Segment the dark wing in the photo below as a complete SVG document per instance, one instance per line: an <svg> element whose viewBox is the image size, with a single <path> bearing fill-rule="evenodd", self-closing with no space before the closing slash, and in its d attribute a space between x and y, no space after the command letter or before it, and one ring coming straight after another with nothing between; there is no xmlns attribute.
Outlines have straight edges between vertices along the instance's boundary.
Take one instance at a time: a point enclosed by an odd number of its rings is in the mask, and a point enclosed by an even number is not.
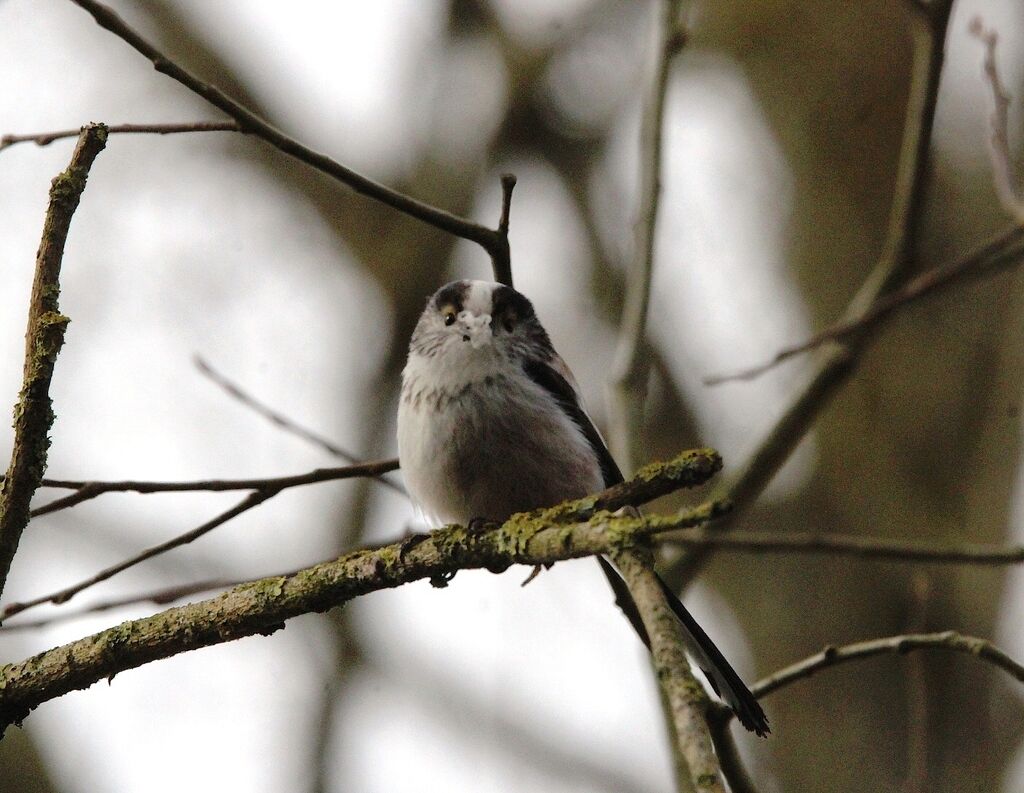
<svg viewBox="0 0 1024 793"><path fill-rule="evenodd" d="M678 597L659 576L658 580L669 606L681 624L690 649L714 689L734 711L745 728L763 737L769 733L768 722L758 702L722 654L681 602ZM598 459L606 488L623 481L623 477L596 427L581 405L577 390L569 380L572 376L566 365L556 354L549 362L529 360L524 363L524 370L531 380L551 394L565 413L582 431ZM615 601L650 651L650 640L638 610L626 584L610 562L598 555L599 563L615 595Z"/></svg>
<svg viewBox="0 0 1024 793"><path fill-rule="evenodd" d="M556 356L551 363L534 359L525 361L523 368L530 379L550 393L568 417L580 428L598 460L606 488L624 481L621 472L611 455L602 437L590 418L581 405L577 391L567 378L558 369L568 370L564 363Z"/></svg>

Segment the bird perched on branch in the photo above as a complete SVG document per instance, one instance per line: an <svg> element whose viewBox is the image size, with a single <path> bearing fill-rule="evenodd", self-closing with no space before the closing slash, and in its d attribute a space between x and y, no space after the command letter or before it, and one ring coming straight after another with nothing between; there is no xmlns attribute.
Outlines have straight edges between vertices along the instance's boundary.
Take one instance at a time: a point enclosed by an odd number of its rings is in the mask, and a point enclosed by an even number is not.
<svg viewBox="0 0 1024 793"><path fill-rule="evenodd" d="M445 285L431 297L412 335L398 414L398 444L401 469L412 498L434 519L466 525L481 520L503 522L514 513L546 507L595 493L622 481L621 474L596 427L584 410L574 376L554 349L528 298L510 287L492 282L462 280ZM704 631L663 582L661 587L682 628L688 649L713 686L747 729L763 736L769 732L767 720L758 702ZM621 579L609 561L599 557L602 568L620 599L620 604L642 639L649 646L646 631Z"/></svg>

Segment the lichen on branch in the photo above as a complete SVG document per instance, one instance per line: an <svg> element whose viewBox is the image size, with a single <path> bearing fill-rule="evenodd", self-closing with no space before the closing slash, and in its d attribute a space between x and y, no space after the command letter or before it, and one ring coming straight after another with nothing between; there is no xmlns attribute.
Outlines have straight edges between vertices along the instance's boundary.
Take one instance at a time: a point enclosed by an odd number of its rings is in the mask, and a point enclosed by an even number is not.
<svg viewBox="0 0 1024 793"><path fill-rule="evenodd" d="M49 391L56 358L63 344L65 332L69 319L59 311L59 278L65 244L73 215L78 206L93 162L106 143L107 131L103 124L91 124L82 128L68 168L52 180L29 306L23 384L14 412L14 443L10 462L0 490L0 594L3 589L22 534L30 518L30 502L43 477L50 442L48 434L54 418Z"/></svg>
<svg viewBox="0 0 1024 793"><path fill-rule="evenodd" d="M704 523L722 511L721 505L711 502L667 516L642 518L612 514L609 509L645 503L673 489L702 484L721 467L721 459L712 449L685 452L672 462L646 469L640 477L559 509L513 516L507 523L476 529L448 525L415 543L401 542L377 548L359 550L290 575L273 577L239 585L214 598L166 610L150 617L134 620L0 668L0 733L12 723L19 723L39 704L152 661L250 635L269 634L283 627L286 620L304 613L322 612L365 594L424 579L446 583L461 569L486 569L499 573L514 564L535 565L606 553L640 545L657 533Z"/></svg>

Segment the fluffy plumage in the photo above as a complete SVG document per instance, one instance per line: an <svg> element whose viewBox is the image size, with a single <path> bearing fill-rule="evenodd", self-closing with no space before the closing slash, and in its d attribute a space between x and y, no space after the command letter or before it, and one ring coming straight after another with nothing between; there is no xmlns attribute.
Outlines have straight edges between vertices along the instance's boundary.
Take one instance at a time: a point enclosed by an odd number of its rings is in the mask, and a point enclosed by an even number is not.
<svg viewBox="0 0 1024 793"><path fill-rule="evenodd" d="M572 373L555 351L528 298L508 286L480 281L456 281L441 288L429 301L412 335L398 414L398 441L401 469L410 493L429 517L442 522L467 523L476 518L502 522L514 513L544 507L594 493L623 479L594 424L585 411ZM769 731L763 711L730 665L674 594L662 585L680 622L692 656L746 728L764 736ZM602 559L603 569L617 591L623 590L613 568ZM647 636L628 603L623 607L646 644Z"/></svg>

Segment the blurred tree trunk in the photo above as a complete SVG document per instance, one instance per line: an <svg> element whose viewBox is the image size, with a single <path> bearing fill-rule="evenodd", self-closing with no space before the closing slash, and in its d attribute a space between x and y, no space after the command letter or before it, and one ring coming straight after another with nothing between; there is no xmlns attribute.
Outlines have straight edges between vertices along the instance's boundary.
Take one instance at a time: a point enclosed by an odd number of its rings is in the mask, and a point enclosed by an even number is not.
<svg viewBox="0 0 1024 793"><path fill-rule="evenodd" d="M784 504L758 506L744 523L749 527L981 542L1005 541L1020 452L1017 410L1023 367L1020 277L1005 275L907 311L881 333L855 375L816 427L818 462L804 489ZM832 322L875 262L884 234L905 109L910 42L906 30L910 3L879 2L820 4L778 2L709 4L700 45L727 51L742 65L796 178L788 258L817 325ZM914 710L908 662L888 659L829 672L771 699L769 706L778 737L771 754L782 789L789 791L922 789L932 791L998 790L1011 751L1021 742L1021 700L993 670L942 654L922 655L925 711ZM925 603L918 603L912 591L913 567L797 557L719 560L712 579L741 601L761 670L768 671L829 644L917 629L953 629L991 637L1002 595L1002 574L988 569L936 568ZM947 261L1005 221L991 199L990 175L936 153L917 265L925 268ZM928 779L906 780L922 759L909 756L915 744L926 752ZM765 586L755 605L750 600L751 579ZM993 732L992 705L1001 702L1000 729Z"/></svg>

